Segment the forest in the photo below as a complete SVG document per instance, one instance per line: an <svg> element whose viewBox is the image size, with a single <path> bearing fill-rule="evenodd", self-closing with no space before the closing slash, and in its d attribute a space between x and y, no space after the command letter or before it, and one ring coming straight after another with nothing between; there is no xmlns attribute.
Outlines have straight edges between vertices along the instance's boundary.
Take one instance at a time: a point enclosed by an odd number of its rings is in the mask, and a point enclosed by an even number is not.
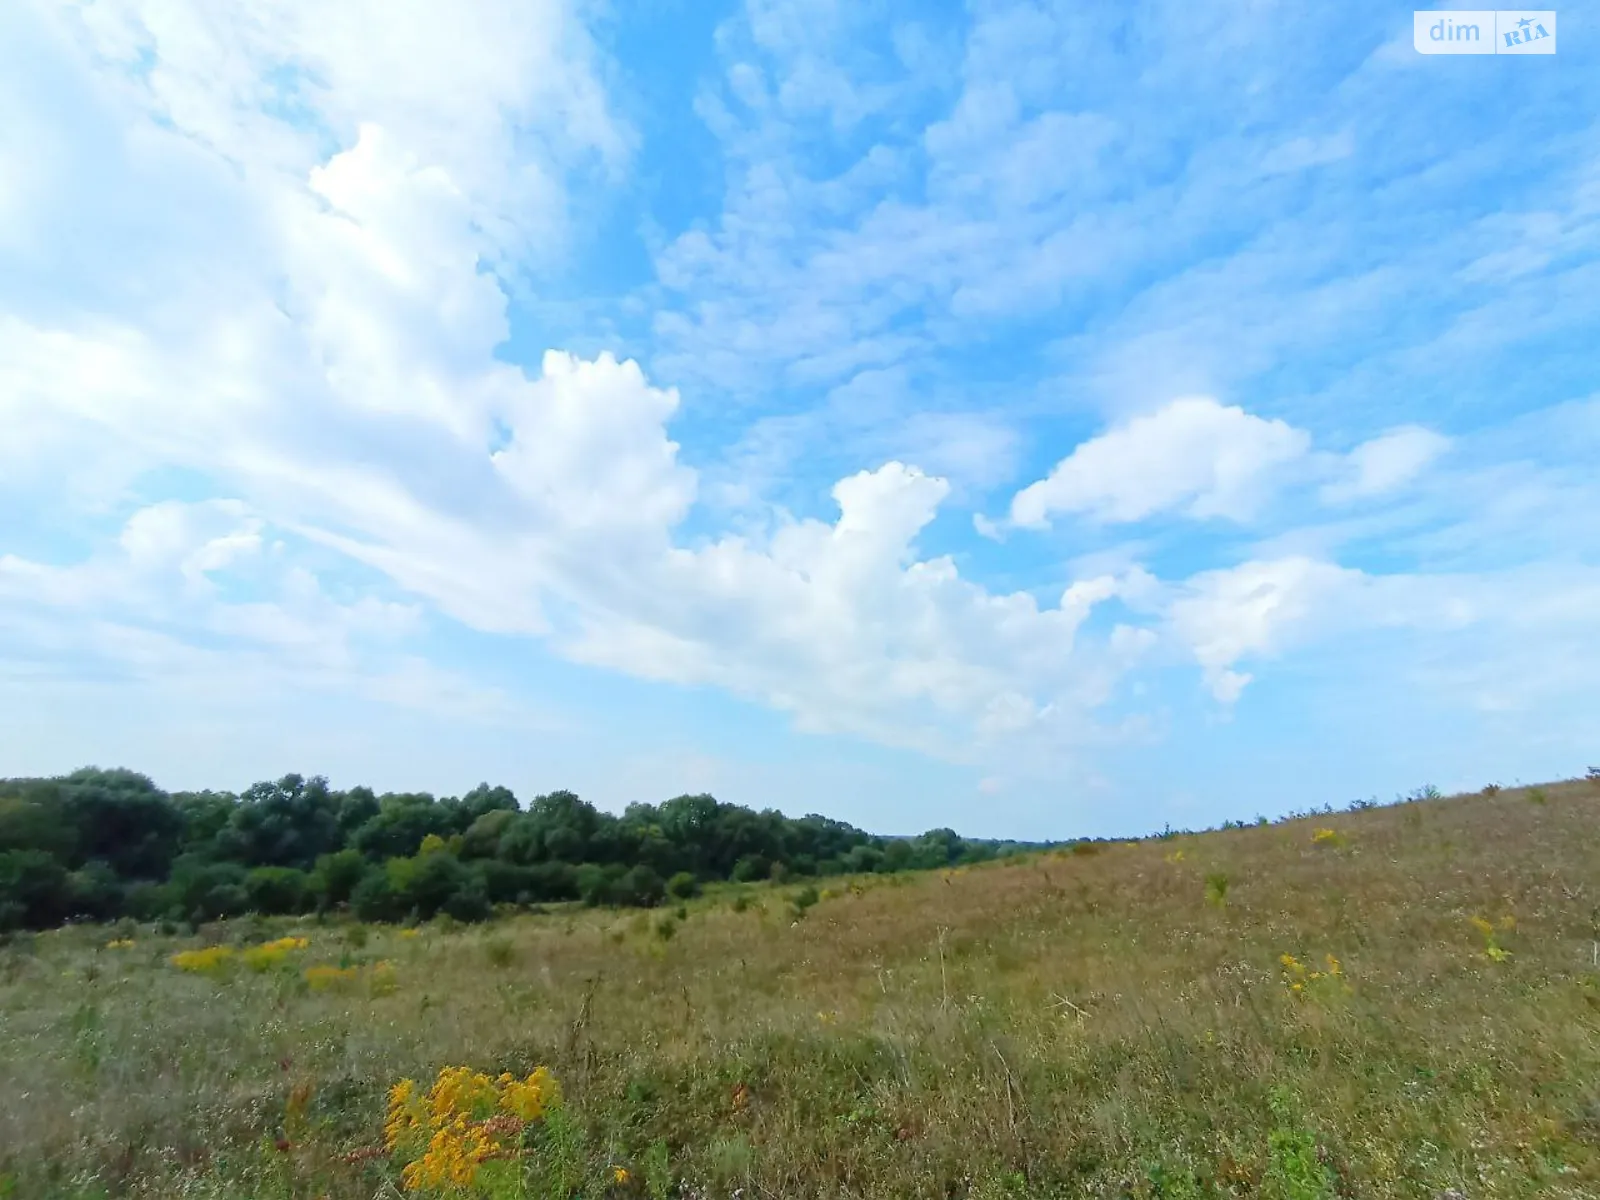
<svg viewBox="0 0 1600 1200"><path fill-rule="evenodd" d="M619 816L596 808L568 790L540 794L524 807L510 789L485 783L458 797L332 789L324 777L293 774L232 791L166 792L138 771L87 767L59 777L0 779L0 929L44 929L79 919L201 922L248 914L289 914L347 909L365 921L424 921L442 913L464 922L484 919L502 905L530 906L556 902L645 907L694 895L704 883L927 869L982 861L1034 848L1028 844L965 839L944 828L913 837L882 837L816 814L795 818L718 801L709 795L682 795L659 804L633 803Z"/></svg>

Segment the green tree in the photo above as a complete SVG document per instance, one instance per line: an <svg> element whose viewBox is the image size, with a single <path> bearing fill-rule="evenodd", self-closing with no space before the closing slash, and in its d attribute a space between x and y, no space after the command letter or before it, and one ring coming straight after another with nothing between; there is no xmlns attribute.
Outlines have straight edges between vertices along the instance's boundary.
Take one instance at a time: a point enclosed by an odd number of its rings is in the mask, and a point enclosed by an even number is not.
<svg viewBox="0 0 1600 1200"><path fill-rule="evenodd" d="M357 830L352 840L353 846L370 859L402 858L413 855L428 835L447 837L455 831L451 814L428 793L385 794L379 798L379 811Z"/></svg>
<svg viewBox="0 0 1600 1200"><path fill-rule="evenodd" d="M297 868L285 867L257 867L247 873L243 885L251 911L266 914L290 914L305 911L310 894L307 874Z"/></svg>
<svg viewBox="0 0 1600 1200"><path fill-rule="evenodd" d="M386 866L371 866L352 891L351 906L356 916L363 921L393 921L401 919L405 913Z"/></svg>
<svg viewBox="0 0 1600 1200"><path fill-rule="evenodd" d="M308 883L311 897L320 908L329 909L350 902L355 889L367 871L369 864L359 851L349 848L318 857Z"/></svg>
<svg viewBox="0 0 1600 1200"><path fill-rule="evenodd" d="M609 898L612 903L631 906L651 907L660 903L665 895L665 885L659 873L646 864L636 864L617 877L611 886Z"/></svg>
<svg viewBox="0 0 1600 1200"><path fill-rule="evenodd" d="M213 853L217 834L226 827L238 802L238 798L230 792L208 791L173 793L172 800L183 821L183 830L180 841L180 853Z"/></svg>
<svg viewBox="0 0 1600 1200"><path fill-rule="evenodd" d="M62 779L60 793L63 820L75 831L75 846L68 866L79 867L94 859L106 864L118 875L127 879L159 879L166 875L183 838L184 818L168 796L144 775L125 769L103 770L91 767L75 771Z"/></svg>
<svg viewBox="0 0 1600 1200"><path fill-rule="evenodd" d="M39 850L9 850L0 853L0 930L20 928L42 929L57 924L72 915L72 890L68 873L59 860L49 853Z"/></svg>
<svg viewBox="0 0 1600 1200"><path fill-rule="evenodd" d="M310 869L319 855L340 849L344 838L339 824L338 807L324 777L305 778L293 773L275 782L260 782L247 789L215 841L218 856L248 867L280 866Z"/></svg>

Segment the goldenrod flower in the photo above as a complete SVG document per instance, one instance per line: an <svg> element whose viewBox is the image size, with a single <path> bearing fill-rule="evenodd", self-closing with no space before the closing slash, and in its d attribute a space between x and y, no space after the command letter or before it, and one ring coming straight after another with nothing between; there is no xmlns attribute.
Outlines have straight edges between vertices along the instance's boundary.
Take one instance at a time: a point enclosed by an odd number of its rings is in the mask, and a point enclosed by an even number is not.
<svg viewBox="0 0 1600 1200"><path fill-rule="evenodd" d="M312 990L321 991L338 987L352 982L358 977L358 969L354 967L340 967L328 965L317 965L305 969L304 977Z"/></svg>
<svg viewBox="0 0 1600 1200"><path fill-rule="evenodd" d="M213 974L220 972L231 963L234 953L231 947L219 945L202 949L178 952L171 957L170 962L179 969L196 973Z"/></svg>
<svg viewBox="0 0 1600 1200"><path fill-rule="evenodd" d="M402 1184L409 1190L459 1190L475 1184L482 1163L516 1153L516 1137L529 1122L538 1119L559 1100L559 1088L547 1069L541 1067L520 1082L507 1072L495 1078L465 1067L443 1067L425 1097L418 1097L412 1080L402 1080L391 1089L384 1137L390 1150L413 1156L402 1171Z"/></svg>

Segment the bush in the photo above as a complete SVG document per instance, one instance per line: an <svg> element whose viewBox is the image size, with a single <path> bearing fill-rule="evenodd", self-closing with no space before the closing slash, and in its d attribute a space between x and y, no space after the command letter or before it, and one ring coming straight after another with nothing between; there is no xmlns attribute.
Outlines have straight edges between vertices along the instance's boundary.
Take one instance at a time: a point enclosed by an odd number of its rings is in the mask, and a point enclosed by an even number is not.
<svg viewBox="0 0 1600 1200"><path fill-rule="evenodd" d="M772 869L772 864L764 857L758 854L751 854L742 857L736 861L731 873L731 879L736 882L752 882L768 878Z"/></svg>
<svg viewBox="0 0 1600 1200"><path fill-rule="evenodd" d="M235 863L208 863L186 855L175 868L169 888L172 905L178 915L196 924L244 913L250 907L249 896L243 887L247 872Z"/></svg>
<svg viewBox="0 0 1600 1200"><path fill-rule="evenodd" d="M460 889L449 896L442 907L442 912L458 921L470 923L487 920L492 914L492 906L480 878L468 878Z"/></svg>
<svg viewBox="0 0 1600 1200"><path fill-rule="evenodd" d="M58 923L70 915L72 905L71 882L67 872L53 856L43 851L31 850L10 850L0 855L0 929L23 928L44 928Z"/></svg>
<svg viewBox="0 0 1600 1200"><path fill-rule="evenodd" d="M531 894L528 867L496 859L485 859L475 865L483 879L491 904L515 903L522 896Z"/></svg>
<svg viewBox="0 0 1600 1200"><path fill-rule="evenodd" d="M318 908L330 908L350 903L355 889L366 873L369 865L360 852L353 849L345 849L332 854L325 854L319 857L307 882L308 891Z"/></svg>
<svg viewBox="0 0 1600 1200"><path fill-rule="evenodd" d="M1205 882L1205 895L1208 902L1220 907L1225 906L1230 882L1228 874L1220 872L1215 872L1207 875Z"/></svg>
<svg viewBox="0 0 1600 1200"><path fill-rule="evenodd" d="M665 885L658 872L646 864L638 864L628 870L616 880L611 889L612 903L642 907L652 907L660 903L665 895Z"/></svg>
<svg viewBox="0 0 1600 1200"><path fill-rule="evenodd" d="M578 869L566 862L543 862L526 867L525 892L535 902L551 902L577 900L581 898L578 877Z"/></svg>
<svg viewBox="0 0 1600 1200"><path fill-rule="evenodd" d="M575 867L575 886L579 897L585 905L592 907L609 902L613 884L623 871L620 867L585 863Z"/></svg>
<svg viewBox="0 0 1600 1200"><path fill-rule="evenodd" d="M683 900L691 899L700 893L700 884L692 873L685 871L680 871L672 876L666 883L666 894L674 899Z"/></svg>
<svg viewBox="0 0 1600 1200"><path fill-rule="evenodd" d="M124 911L124 891L121 882L109 864L101 860L93 860L69 876L70 904L72 914L96 920L109 920Z"/></svg>
<svg viewBox="0 0 1600 1200"><path fill-rule="evenodd" d="M490 965L500 968L509 967L515 961L515 947L509 939L502 937L496 937L488 940L485 944L485 953Z"/></svg>
<svg viewBox="0 0 1600 1200"><path fill-rule="evenodd" d="M250 909L262 914L293 914L304 910L309 892L307 875L299 870L287 867L259 867L250 871L243 882Z"/></svg>
<svg viewBox="0 0 1600 1200"><path fill-rule="evenodd" d="M371 867L352 891L351 904L354 913L361 921L378 921L383 922L397 920L403 913L397 894L390 881L388 873L383 867Z"/></svg>
<svg viewBox="0 0 1600 1200"><path fill-rule="evenodd" d="M148 881L141 881L130 885L125 889L123 897L123 911L130 917L138 921L153 921L164 915L171 906L170 892L166 886Z"/></svg>
<svg viewBox="0 0 1600 1200"><path fill-rule="evenodd" d="M392 859L385 866L390 885L395 893L397 907L405 912L415 911L424 921L442 912L459 921L470 922L486 919L490 915L491 906L484 879L479 871L463 863L446 849L431 847L412 858Z"/></svg>
<svg viewBox="0 0 1600 1200"><path fill-rule="evenodd" d="M884 857L883 852L875 846L862 844L851 848L845 855L841 863L844 873L865 874L873 873L880 869Z"/></svg>

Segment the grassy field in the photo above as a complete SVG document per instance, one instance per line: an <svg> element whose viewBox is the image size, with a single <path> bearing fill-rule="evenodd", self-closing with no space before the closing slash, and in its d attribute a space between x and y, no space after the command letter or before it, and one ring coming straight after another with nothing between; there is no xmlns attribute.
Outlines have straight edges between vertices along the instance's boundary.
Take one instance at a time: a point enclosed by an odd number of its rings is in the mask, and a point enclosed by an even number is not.
<svg viewBox="0 0 1600 1200"><path fill-rule="evenodd" d="M797 919L798 885L709 893L678 912L554 911L472 928L393 929L314 921L234 924L186 938L82 927L15 941L0 953L0 1197L394 1197L410 1194L383 1132L389 1088L408 1076L425 1092L445 1066L523 1077L545 1065L560 1084L561 1102L505 1143L527 1148L484 1165L476 1194L519 1196L873 1197L1600 1196L1600 786L1580 781L1048 855L946 873L830 881ZM307 940L184 970L171 957L214 941L242 946L285 935Z"/></svg>

